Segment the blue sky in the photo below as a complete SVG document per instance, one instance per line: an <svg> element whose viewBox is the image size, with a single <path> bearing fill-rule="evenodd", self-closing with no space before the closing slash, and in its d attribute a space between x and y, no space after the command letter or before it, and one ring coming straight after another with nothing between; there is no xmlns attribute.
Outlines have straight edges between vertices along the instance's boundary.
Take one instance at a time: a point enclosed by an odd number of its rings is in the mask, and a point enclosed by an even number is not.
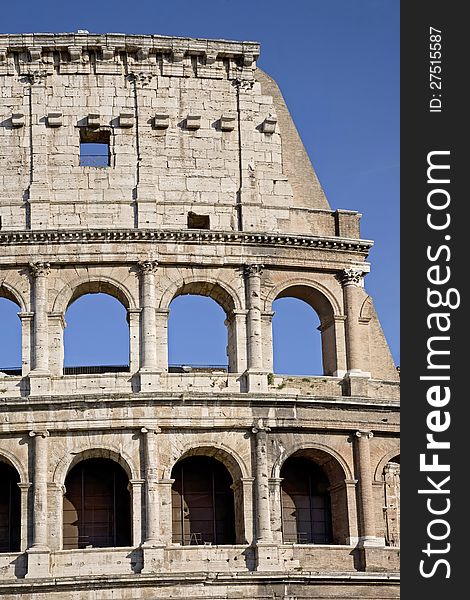
<svg viewBox="0 0 470 600"><path fill-rule="evenodd" d="M352 209L362 212L362 238L376 240L369 258L373 270L366 278L366 289L372 296L395 361L399 365L399 0L257 0L197 0L141 0L135 3L105 0L70 3L48 0L30 2L3 3L0 20L0 33L40 32L68 32L83 29L98 33L118 32L250 40L261 42L260 66L278 82L332 208ZM276 306L275 327L276 340L286 340L293 330L298 331L295 342L283 352L279 341L278 370L303 373L313 368L307 357L316 341L314 316L307 328L303 324L310 313L296 302L282 301ZM189 325L206 320L207 347L199 347L200 356L210 355L214 364L226 361L219 351L210 354L217 347L207 335L209 321L217 316L219 308L202 299L184 308L175 302L170 319L179 320L178 312L192 315ZM10 345L2 301L0 305L0 323L3 341L0 345L0 366L10 362L5 352ZM190 361L177 353L170 362L201 362L197 359ZM183 350L189 350L181 330L174 332L182 338ZM111 322L111 334L102 334L104 340L113 339ZM204 315L194 320L195 313ZM102 315L110 314L106 307Z"/></svg>

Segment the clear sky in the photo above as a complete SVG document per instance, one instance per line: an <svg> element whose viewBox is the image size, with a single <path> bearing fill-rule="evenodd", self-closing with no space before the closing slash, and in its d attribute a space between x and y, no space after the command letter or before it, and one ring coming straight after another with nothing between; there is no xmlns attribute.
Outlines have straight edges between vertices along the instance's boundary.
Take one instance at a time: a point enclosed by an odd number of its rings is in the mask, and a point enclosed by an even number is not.
<svg viewBox="0 0 470 600"><path fill-rule="evenodd" d="M359 210L362 214L362 238L376 240L369 258L373 270L366 278L366 289L372 296L395 361L399 365L399 0L205 0L141 0L133 3L120 0L81 0L78 4L55 0L25 1L21 2L3 2L0 16L0 33L43 32L71 32L82 28L94 33L118 32L250 40L261 42L259 66L277 80L332 208ZM275 357L281 371L304 373L309 368L301 365L315 340L299 335L297 339L297 352L290 350ZM280 301L276 307L275 338L282 341L294 327L302 327L305 309L291 309L296 303L291 301L290 317ZM0 366L5 364L10 337L6 330L3 301L0 305ZM212 315L217 316L218 307L211 309L209 303L199 299L191 308L206 311L207 319ZM170 362L187 362L182 354L170 354ZM171 318L175 320L178 312L186 312L174 302ZM226 361L218 351L211 360L215 364ZM205 339L210 352L210 336L204 335Z"/></svg>

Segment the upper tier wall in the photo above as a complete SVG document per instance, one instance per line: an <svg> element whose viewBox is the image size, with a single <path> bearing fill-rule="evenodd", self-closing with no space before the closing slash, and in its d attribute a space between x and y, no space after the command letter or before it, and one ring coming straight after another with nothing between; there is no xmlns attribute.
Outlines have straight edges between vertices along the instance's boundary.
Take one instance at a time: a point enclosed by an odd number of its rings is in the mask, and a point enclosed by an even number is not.
<svg viewBox="0 0 470 600"><path fill-rule="evenodd" d="M255 42L236 42L144 36L73 34L37 34L33 35L0 35L0 213L2 230L85 228L148 228L264 231L359 238L359 214L351 210L332 213L277 86L255 66L260 47ZM109 167L80 166L80 142L109 139Z"/></svg>

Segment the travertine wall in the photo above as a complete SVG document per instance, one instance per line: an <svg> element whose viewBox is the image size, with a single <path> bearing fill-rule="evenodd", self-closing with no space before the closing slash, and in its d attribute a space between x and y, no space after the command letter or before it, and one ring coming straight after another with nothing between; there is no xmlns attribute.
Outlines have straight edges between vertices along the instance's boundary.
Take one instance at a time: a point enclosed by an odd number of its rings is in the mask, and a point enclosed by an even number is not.
<svg viewBox="0 0 470 600"><path fill-rule="evenodd" d="M397 597L399 489L398 376L371 300L364 287L370 241L360 239L358 212L331 210L275 82L257 68L257 43L81 33L0 36L0 295L17 303L22 324L22 373L0 372L0 459L17 471L21 496L21 551L0 553L0 595L9 598L165 598L169 597L258 598ZM132 545L128 548L62 549L62 507L65 479L72 466L89 457L106 457L122 465L129 480L132 510ZM224 464L233 480L236 545L179 546L171 538L171 472L177 461L188 455L210 455ZM63 374L63 333L69 304L84 294L103 292L116 297L128 311L130 366L117 372ZM172 373L167 368L167 325L171 300L182 293L211 296L226 311L228 372L213 370ZM330 481L333 545L292 544L283 539L281 505L281 467L292 456L304 456L322 467ZM324 371L313 378L273 374L271 321L273 301L288 296L306 301L320 316ZM80 166L80 134L110 134L109 167ZM195 226L187 219L192 214L210 219Z"/></svg>

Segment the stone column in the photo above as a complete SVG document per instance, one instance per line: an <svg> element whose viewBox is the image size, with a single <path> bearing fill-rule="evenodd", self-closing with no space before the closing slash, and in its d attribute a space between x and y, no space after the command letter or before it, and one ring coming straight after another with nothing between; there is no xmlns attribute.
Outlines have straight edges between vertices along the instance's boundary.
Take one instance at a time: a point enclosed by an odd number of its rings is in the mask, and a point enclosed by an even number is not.
<svg viewBox="0 0 470 600"><path fill-rule="evenodd" d="M19 312L18 315L21 321L22 350L22 375L24 376L28 375L31 370L31 337L32 325L34 318L34 313L30 312Z"/></svg>
<svg viewBox="0 0 470 600"><path fill-rule="evenodd" d="M161 540L164 545L168 545L172 544L172 538L173 534L172 527L172 487L175 480L173 479L162 479L158 482L159 490L160 505L161 511L160 510L161 532Z"/></svg>
<svg viewBox="0 0 470 600"><path fill-rule="evenodd" d="M373 480L370 455L370 440L373 436L373 433L369 431L356 431L355 435L356 439L355 452L356 450L356 462L358 474L359 505L359 512L361 516L360 523L360 542L363 546L372 545L379 545L376 535L375 510L374 494L373 489Z"/></svg>
<svg viewBox="0 0 470 600"><path fill-rule="evenodd" d="M140 369L141 389L143 390L150 386L158 382L156 377L157 369L157 350L156 327L156 307L155 284L155 273L158 267L158 262L151 260L148 260L139 262L140 277L141 285L141 304L142 308L141 317L141 364Z"/></svg>
<svg viewBox="0 0 470 600"><path fill-rule="evenodd" d="M360 304L362 296L361 289L363 286L363 280L364 272L359 269L350 268L343 271L341 275L341 282L343 287L344 301L346 317L346 342L348 371L352 373L363 374L362 364L361 339L360 340L359 320Z"/></svg>
<svg viewBox="0 0 470 600"><path fill-rule="evenodd" d="M262 424L258 424L257 426L253 427L252 431L255 435L255 454L256 460L255 464L256 506L256 543L270 543L272 539L270 512L269 481L267 451L267 433L270 429Z"/></svg>
<svg viewBox="0 0 470 600"><path fill-rule="evenodd" d="M144 450L146 491L146 521L144 543L149 546L157 546L160 542L160 531L158 482L157 463L156 436L159 431L158 429L150 429L145 427L141 429Z"/></svg>
<svg viewBox="0 0 470 600"><path fill-rule="evenodd" d="M26 578L48 577L50 572L50 551L48 545L48 505L47 498L48 494L47 481L48 449L47 439L50 434L46 431L31 431L29 435L33 438L33 501L32 530L32 546L27 550L28 556L28 569Z"/></svg>
<svg viewBox="0 0 470 600"><path fill-rule="evenodd" d="M282 512L281 508L282 500L282 492L281 485L284 478L270 478L269 481L271 493L271 526L273 534L273 538L276 543L281 544L283 543L282 532Z"/></svg>
<svg viewBox="0 0 470 600"><path fill-rule="evenodd" d="M49 375L49 345L48 324L47 301L47 277L50 271L50 267L49 263L39 262L29 264L33 280L34 317L33 330L33 370L34 374Z"/></svg>
<svg viewBox="0 0 470 600"><path fill-rule="evenodd" d="M275 312L273 311L270 311L261 313L262 327L263 351L263 367L266 372L273 373L274 369L273 364L273 336L272 323Z"/></svg>
<svg viewBox="0 0 470 600"><path fill-rule="evenodd" d="M27 549L29 544L28 535L28 501L29 491L31 486L30 482L23 483L19 482L18 486L20 490L21 514L21 522L20 545L20 551L23 552Z"/></svg>
<svg viewBox="0 0 470 600"><path fill-rule="evenodd" d="M47 439L50 434L46 431L40 431L36 432L32 431L30 435L33 439L33 528L32 548L48 550L47 537L47 514L48 510L47 501L47 478L48 448Z"/></svg>
<svg viewBox="0 0 470 600"><path fill-rule="evenodd" d="M130 479L128 488L131 495L132 511L132 536L133 546L137 547L141 545L143 540L142 523L143 493L143 488L145 483L145 479Z"/></svg>
<svg viewBox="0 0 470 600"><path fill-rule="evenodd" d="M129 364L130 373L134 374L139 371L140 365L140 316L142 312L140 308L128 308L127 315L129 326L130 343Z"/></svg>
<svg viewBox="0 0 470 600"><path fill-rule="evenodd" d="M156 309L156 324L157 354L156 358L157 370L158 373L162 373L168 370L168 323L169 309Z"/></svg>
<svg viewBox="0 0 470 600"><path fill-rule="evenodd" d="M257 391L266 389L267 385L267 377L263 367L262 336L261 307L261 274L263 265L255 264L244 266L247 307L248 311L247 316L247 367L247 381L248 391Z"/></svg>

